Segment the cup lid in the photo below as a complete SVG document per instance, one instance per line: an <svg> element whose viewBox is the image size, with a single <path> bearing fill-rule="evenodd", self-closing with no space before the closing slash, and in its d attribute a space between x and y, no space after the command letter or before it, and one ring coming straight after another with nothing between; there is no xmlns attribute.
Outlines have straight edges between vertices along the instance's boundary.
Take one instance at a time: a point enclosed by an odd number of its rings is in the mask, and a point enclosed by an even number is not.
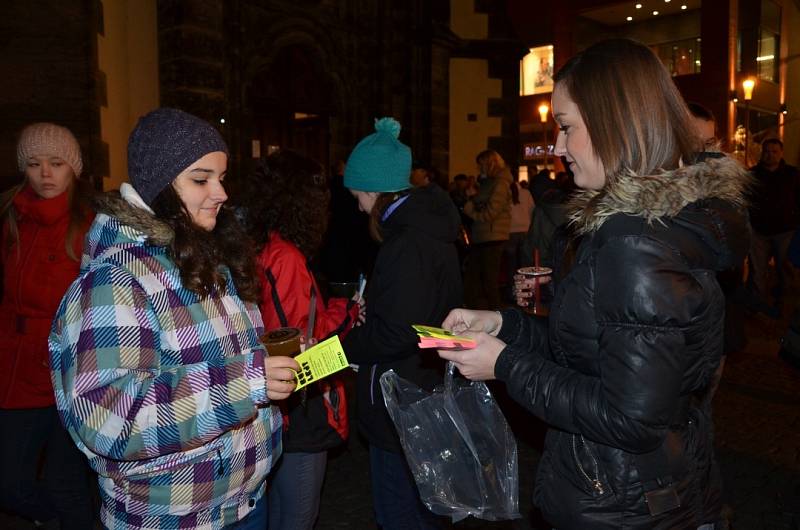
<svg viewBox="0 0 800 530"><path fill-rule="evenodd" d="M548 267L541 267L531 266L517 269L517 273L522 275L531 276L539 276L552 274L552 269Z"/></svg>
<svg viewBox="0 0 800 530"><path fill-rule="evenodd" d="M268 331L262 338L263 342L268 343L279 343L294 339L300 336L302 333L300 329L292 327L284 327Z"/></svg>

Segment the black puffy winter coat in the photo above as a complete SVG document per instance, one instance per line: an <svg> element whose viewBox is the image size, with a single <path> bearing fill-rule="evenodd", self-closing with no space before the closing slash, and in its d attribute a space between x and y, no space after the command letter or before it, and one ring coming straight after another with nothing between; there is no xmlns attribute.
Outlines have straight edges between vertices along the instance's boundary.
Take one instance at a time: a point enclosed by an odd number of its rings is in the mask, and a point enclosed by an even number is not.
<svg viewBox="0 0 800 530"><path fill-rule="evenodd" d="M721 486L713 454L713 431L709 390L723 352L724 299L714 274L741 260L749 244L749 227L742 197L749 178L746 171L730 158L718 158L651 177L624 177L601 192L586 191L579 197L573 219L582 238L573 269L558 286L547 326L513 310L504 312L500 338L507 344L494 367L497 378L505 381L512 396L551 426L537 474L535 502L549 522L558 529L691 529L719 519ZM645 491L658 495L658 501L646 499Z"/></svg>
<svg viewBox="0 0 800 530"><path fill-rule="evenodd" d="M412 324L440 325L450 310L462 304L462 282L455 243L460 225L459 215L448 194L433 183L426 187L411 190L406 200L395 209L381 225L384 239L380 247L366 293L366 323L350 331L343 344L348 359L360 366L357 378L357 403L359 432L373 445L385 450L402 452L397 434L385 407L379 380L383 373L392 368L399 376L429 390L442 381L443 362L432 350L421 350Z"/></svg>

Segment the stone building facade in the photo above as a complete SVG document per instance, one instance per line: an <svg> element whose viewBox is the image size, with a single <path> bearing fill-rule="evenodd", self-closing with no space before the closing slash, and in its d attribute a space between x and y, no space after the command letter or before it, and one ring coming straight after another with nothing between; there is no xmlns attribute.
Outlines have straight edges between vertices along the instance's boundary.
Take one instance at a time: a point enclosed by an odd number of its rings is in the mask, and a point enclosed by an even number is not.
<svg viewBox="0 0 800 530"><path fill-rule="evenodd" d="M484 148L496 148L510 161L518 155L518 64L522 48L514 39L506 20L505 2L482 0L152 0L37 0L8 3L0 20L1 65L10 73L0 91L0 156L3 185L18 179L14 166L14 145L21 126L32 121L54 121L71 128L80 139L89 170L107 190L124 181L124 131L129 131L138 116L157 105L177 107L199 115L219 127L230 144L234 172L247 170L256 156L276 146L300 149L328 165L345 158L359 138L371 132L374 117L395 116L403 125L400 139L411 146L416 160L448 173L450 156L474 158L476 153L451 153L451 62L455 57L487 62L488 77L499 81L503 89L496 95L478 100L477 111L500 120L500 128L477 142ZM136 39L149 32L157 42L157 64L150 79L129 68L123 81L119 81L118 62L135 59L146 50ZM454 10L467 10L488 20L488 30L482 38L462 38L450 28ZM137 94L120 96L119 91L137 92L147 83L156 84L148 103L131 104ZM471 79L456 79L457 90L473 90ZM110 43L123 40L115 56ZM108 133L112 125L121 131L115 136ZM108 112L115 105L125 112Z"/></svg>

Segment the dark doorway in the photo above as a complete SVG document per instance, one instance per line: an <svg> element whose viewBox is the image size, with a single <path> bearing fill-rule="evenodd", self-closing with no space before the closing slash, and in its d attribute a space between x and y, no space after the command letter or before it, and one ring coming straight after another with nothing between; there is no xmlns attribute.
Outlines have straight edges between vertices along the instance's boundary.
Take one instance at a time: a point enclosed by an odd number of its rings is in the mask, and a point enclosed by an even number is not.
<svg viewBox="0 0 800 530"><path fill-rule="evenodd" d="M282 48L268 68L258 73L253 79L249 89L248 100L253 121L252 137L247 145L251 146L250 157L260 151L262 156L277 148L294 149L314 158L327 167L329 163L329 124L331 89L325 70L311 51L299 45Z"/></svg>

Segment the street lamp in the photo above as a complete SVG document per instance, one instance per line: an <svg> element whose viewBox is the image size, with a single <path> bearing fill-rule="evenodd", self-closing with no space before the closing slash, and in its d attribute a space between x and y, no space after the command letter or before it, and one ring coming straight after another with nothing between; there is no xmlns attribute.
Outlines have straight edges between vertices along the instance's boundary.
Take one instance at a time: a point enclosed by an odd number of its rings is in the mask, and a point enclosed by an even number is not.
<svg viewBox="0 0 800 530"><path fill-rule="evenodd" d="M743 95L745 102L745 152L744 163L746 167L749 166L748 158L749 150L749 138L750 120L749 105L752 98L755 81L753 78L747 78L742 82L743 90Z"/></svg>
<svg viewBox="0 0 800 530"><path fill-rule="evenodd" d="M542 103L538 108L543 129L544 141L544 163L545 167L549 175L548 158L548 131L546 126L548 119L549 107L546 103Z"/></svg>

